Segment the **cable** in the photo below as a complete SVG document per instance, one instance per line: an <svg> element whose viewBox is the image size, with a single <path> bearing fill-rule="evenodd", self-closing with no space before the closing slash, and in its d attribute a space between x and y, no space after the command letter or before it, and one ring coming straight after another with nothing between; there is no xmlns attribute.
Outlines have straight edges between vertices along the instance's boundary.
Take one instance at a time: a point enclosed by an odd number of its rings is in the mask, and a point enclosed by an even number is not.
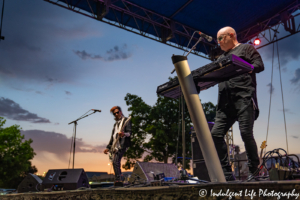
<svg viewBox="0 0 300 200"><path fill-rule="evenodd" d="M300 162L299 163L299 158L297 155L293 154L288 154L286 153L288 152L281 148L276 148L278 149L275 149L266 153L263 158L263 162L262 163L256 171L245 180L243 182L252 180L253 178L257 179L258 178L269 178L267 177L256 177L256 176L264 166L268 171L274 166L273 164L273 160L275 160L275 166L277 162L278 164L279 165L275 167L279 169L282 167L288 168L289 171L294 171L299 172L299 169L298 169ZM296 166L294 160L290 158L290 156L294 156L296 157L298 161L298 165ZM272 159L270 168L266 167L267 161L270 159ZM280 154L280 151L282 151L286 154L282 155ZM274 157L273 154L277 154L277 157ZM290 162L294 163L293 164L291 167ZM283 157L286 157L284 161L283 162Z"/></svg>
<svg viewBox="0 0 300 200"><path fill-rule="evenodd" d="M91 108L90 110L89 110L84 114L78 118L78 119L82 117L86 114L92 110ZM96 112L96 111L95 110L95 112Z"/></svg>
<svg viewBox="0 0 300 200"><path fill-rule="evenodd" d="M274 44L273 42L273 46L272 61L272 65L271 80L270 93L270 97L269 110L268 119L267 128L266 141L266 145L267 143L268 136L269 126L270 117L271 103L272 96L273 84L273 77L274 61ZM266 150L267 146L265 149L265 154L266 152Z"/></svg>
<svg viewBox="0 0 300 200"><path fill-rule="evenodd" d="M196 47L198 44L202 39L201 35L198 40L195 44L190 50L187 54L186 57L188 56L190 52L194 49L196 49Z"/></svg>
<svg viewBox="0 0 300 200"><path fill-rule="evenodd" d="M43 185L41 183L37 183L35 189L36 187L36 191L40 192L39 188L38 190L38 185L42 186L40 185Z"/></svg>
<svg viewBox="0 0 300 200"><path fill-rule="evenodd" d="M281 88L282 100L283 110L284 120L285 130L286 138L287 152L289 152L288 147L287 131L286 124L285 112L284 103L284 101L283 91L282 84L281 71L280 64L279 53L278 46L278 42L276 42L277 48L277 54L279 67L280 81Z"/></svg>
<svg viewBox="0 0 300 200"><path fill-rule="evenodd" d="M188 47L191 41L192 40L195 33L199 31L194 31L194 33L193 33L191 38L190 39L186 49L183 54L184 57L185 52L187 52ZM201 37L200 36L200 38L201 38ZM191 48L191 50L192 50L192 49Z"/></svg>

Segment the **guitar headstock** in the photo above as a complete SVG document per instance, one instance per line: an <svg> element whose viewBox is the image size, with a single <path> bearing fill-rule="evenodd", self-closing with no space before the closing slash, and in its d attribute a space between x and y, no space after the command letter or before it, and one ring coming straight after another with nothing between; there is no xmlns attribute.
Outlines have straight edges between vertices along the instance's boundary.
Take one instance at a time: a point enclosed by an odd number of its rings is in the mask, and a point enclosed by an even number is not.
<svg viewBox="0 0 300 200"><path fill-rule="evenodd" d="M267 145L266 146L266 141L263 141L260 147L262 151L264 149L265 149Z"/></svg>

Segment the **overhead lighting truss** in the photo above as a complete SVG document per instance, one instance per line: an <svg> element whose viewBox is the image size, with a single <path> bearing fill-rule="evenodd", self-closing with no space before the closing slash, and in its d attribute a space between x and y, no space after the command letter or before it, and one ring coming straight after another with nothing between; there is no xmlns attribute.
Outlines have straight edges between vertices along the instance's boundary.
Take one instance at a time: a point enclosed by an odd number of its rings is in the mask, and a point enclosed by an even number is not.
<svg viewBox="0 0 300 200"><path fill-rule="evenodd" d="M258 49L291 36L295 34L300 32L300 21L299 17L300 13L300 1L295 1L295 2L272 17L249 28L238 34L238 40L241 42L245 42L254 43L255 39L259 38L265 41L255 48ZM250 30L254 30L252 29L258 30L254 33L249 34ZM285 30L285 32L279 35L279 30ZM270 25L273 21L278 21L278 23Z"/></svg>
<svg viewBox="0 0 300 200"><path fill-rule="evenodd" d="M193 37L191 44L188 49L186 46L195 31L203 31L201 30L196 30L183 24L177 22L171 19L193 0L190 0L178 10L168 18L139 6L125 0L43 0L45 1L103 22L142 36L165 44L187 52L198 41L198 36ZM295 19L299 15L300 1L295 1L294 3L288 6L276 15L245 30L237 33L239 42L245 43L249 42L253 43L255 38L264 38L265 40L264 44L256 48L258 49L285 38L300 32L300 23L296 24ZM214 38L214 42L210 43L204 40L194 49L190 52L193 54L211 60L215 60L222 52L217 44L216 38ZM282 25L289 34L287 35L278 37L278 30ZM84 10L79 8L78 5L84 5ZM151 34L148 30L152 30ZM273 24L275 20L277 23ZM108 19L108 13L110 14Z"/></svg>
<svg viewBox="0 0 300 200"><path fill-rule="evenodd" d="M106 0L43 0L48 2L84 15L106 23L140 35L147 38L157 41L182 50L188 50L196 43L199 37L196 33L191 43L190 48L185 48L192 35L196 30L187 26L174 21L171 18L175 16L182 8L177 11L169 18L163 16L125 0L116 0L114 1ZM191 53L204 58L209 59L209 52L216 45L202 40L197 48L192 50ZM81 3L85 3L88 5L89 9L82 10L76 6ZM107 12L114 13L114 19L107 19L105 16L109 13ZM92 4L97 3L99 8L95 11ZM134 20L134 27L126 25L131 21ZM146 32L150 29L154 30L153 35ZM199 51L199 48L204 49L204 53ZM114 4L116 1L118 5ZM191 0L186 3L192 2Z"/></svg>

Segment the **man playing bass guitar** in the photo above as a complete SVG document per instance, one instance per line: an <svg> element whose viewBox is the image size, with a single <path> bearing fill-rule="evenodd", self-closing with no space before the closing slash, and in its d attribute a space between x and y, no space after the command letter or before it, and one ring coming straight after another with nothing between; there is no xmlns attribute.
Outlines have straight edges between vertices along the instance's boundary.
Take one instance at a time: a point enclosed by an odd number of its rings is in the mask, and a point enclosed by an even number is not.
<svg viewBox="0 0 300 200"><path fill-rule="evenodd" d="M111 155L113 167L115 174L115 181L120 181L121 177L121 160L128 147L130 146L131 142L131 120L125 117L124 116L120 107L118 106L113 106L110 111L115 117L116 118L114 118L116 122L113 127L111 137L109 143L104 151L105 155L106 154L110 151ZM114 146L114 149L112 149L112 146ZM121 130L123 127L123 131Z"/></svg>

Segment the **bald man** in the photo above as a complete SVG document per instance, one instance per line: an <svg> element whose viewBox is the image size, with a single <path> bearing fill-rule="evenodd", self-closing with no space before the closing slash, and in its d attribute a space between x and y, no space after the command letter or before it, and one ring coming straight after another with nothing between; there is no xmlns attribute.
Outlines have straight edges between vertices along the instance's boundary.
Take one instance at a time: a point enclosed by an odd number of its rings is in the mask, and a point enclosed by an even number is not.
<svg viewBox="0 0 300 200"><path fill-rule="evenodd" d="M227 181L234 180L235 179L228 161L227 146L224 139L225 135L231 126L237 121L239 122L239 127L242 139L244 142L248 160L248 164L250 173L254 173L256 171L259 164L259 160L257 150L257 146L253 134L253 128L254 122L257 118L259 113L257 101L256 88L256 74L264 70L264 65L260 55L252 45L248 44L242 44L237 41L237 36L235 30L230 27L224 27L218 31L217 36L218 43L224 52L218 59L220 59L228 55L233 54L241 58L254 66L254 70L248 73L243 74L226 81L219 83L218 103L214 127L212 130L212 135L223 170Z"/></svg>

